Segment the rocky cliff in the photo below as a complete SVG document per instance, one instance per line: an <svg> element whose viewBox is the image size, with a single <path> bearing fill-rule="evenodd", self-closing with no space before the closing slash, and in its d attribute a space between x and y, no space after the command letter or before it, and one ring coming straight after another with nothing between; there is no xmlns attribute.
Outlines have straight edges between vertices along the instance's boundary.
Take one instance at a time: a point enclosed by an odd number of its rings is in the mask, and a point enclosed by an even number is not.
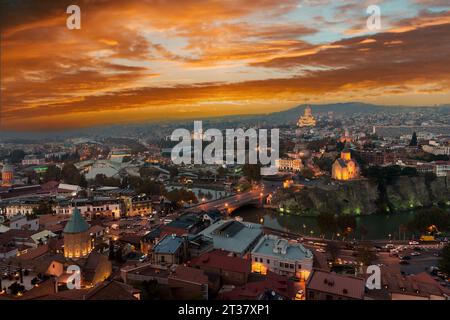
<svg viewBox="0 0 450 320"><path fill-rule="evenodd" d="M273 202L283 208L288 213L292 214L315 215L321 212L329 212L360 215L372 214L378 211L400 211L413 209L417 207L430 206L439 204L450 205L450 182L448 177L428 179L422 176L416 177L401 176L389 181L378 182L371 180L358 180L345 182L325 183L304 187L299 190L282 190L275 195Z"/></svg>

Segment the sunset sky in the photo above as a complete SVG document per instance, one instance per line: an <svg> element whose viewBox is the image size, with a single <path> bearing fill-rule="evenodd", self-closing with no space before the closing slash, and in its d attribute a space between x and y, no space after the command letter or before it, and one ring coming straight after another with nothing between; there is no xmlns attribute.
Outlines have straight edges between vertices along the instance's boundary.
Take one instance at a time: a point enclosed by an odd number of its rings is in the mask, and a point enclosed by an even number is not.
<svg viewBox="0 0 450 320"><path fill-rule="evenodd" d="M381 104L426 105L450 103L450 8L448 0L393 0L389 1L363 0L336 1L328 0L142 0L112 1L103 0L67 1L45 0L1 0L1 110L0 129L5 130L39 130L73 128L107 124L279 111L299 104L356 101ZM377 3L381 9L381 30L371 31L366 28L366 7ZM66 7L77 3L81 9L81 30L69 30L66 26Z"/></svg>

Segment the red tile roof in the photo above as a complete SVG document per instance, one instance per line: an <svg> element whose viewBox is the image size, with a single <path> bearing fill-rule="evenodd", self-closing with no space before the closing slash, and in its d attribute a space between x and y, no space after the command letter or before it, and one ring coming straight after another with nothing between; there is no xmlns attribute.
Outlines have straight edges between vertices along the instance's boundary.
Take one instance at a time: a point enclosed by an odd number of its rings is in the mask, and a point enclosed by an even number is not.
<svg viewBox="0 0 450 320"><path fill-rule="evenodd" d="M221 299L228 300L255 300L262 296L265 292L270 291L274 291L278 295L283 297L286 299L293 299L295 295L294 287L291 281L284 277L269 271L261 280L247 283L245 286L237 287L230 291L221 294Z"/></svg>
<svg viewBox="0 0 450 320"><path fill-rule="evenodd" d="M329 293L335 295L343 296L355 299L363 299L365 291L365 283L364 279L352 276L339 274L323 270L315 269L310 275L307 281L306 288L312 290L316 290L322 292Z"/></svg>
<svg viewBox="0 0 450 320"><path fill-rule="evenodd" d="M174 273L169 276L169 280L170 279L185 281L201 284L207 285L208 283L208 277L204 274L203 270L201 270L193 268L180 265L175 269Z"/></svg>
<svg viewBox="0 0 450 320"><path fill-rule="evenodd" d="M243 258L233 256L231 252L220 250L213 250L202 255L196 258L191 261L191 265L200 267L205 266L224 270L249 274L251 271L251 261Z"/></svg>

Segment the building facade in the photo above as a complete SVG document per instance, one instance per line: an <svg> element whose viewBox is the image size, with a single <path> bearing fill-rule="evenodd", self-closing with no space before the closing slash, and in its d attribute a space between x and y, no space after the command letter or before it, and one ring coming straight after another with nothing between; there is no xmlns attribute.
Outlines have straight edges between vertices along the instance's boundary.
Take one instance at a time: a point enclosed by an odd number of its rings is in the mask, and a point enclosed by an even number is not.
<svg viewBox="0 0 450 320"><path fill-rule="evenodd" d="M332 168L332 178L338 180L347 180L358 179L360 176L360 169L358 164L351 158L351 154L348 142L344 148L341 153L341 156L333 163Z"/></svg>
<svg viewBox="0 0 450 320"><path fill-rule="evenodd" d="M266 235L260 239L260 240L251 253L252 267L252 272L266 274L268 270L278 274L292 277L296 277L303 280L307 279L313 267L313 255L311 251L305 248L301 244L290 242L288 240L272 235Z"/></svg>

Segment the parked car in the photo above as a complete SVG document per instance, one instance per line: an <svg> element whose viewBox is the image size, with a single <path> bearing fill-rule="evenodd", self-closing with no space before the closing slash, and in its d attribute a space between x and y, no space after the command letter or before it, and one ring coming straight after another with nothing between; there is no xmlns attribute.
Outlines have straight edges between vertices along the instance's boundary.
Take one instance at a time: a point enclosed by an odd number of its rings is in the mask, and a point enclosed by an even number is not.
<svg viewBox="0 0 450 320"><path fill-rule="evenodd" d="M419 242L417 241L409 241L409 245L419 245Z"/></svg>
<svg viewBox="0 0 450 320"><path fill-rule="evenodd" d="M413 252L412 251L411 256L419 256L422 255L418 252Z"/></svg>

